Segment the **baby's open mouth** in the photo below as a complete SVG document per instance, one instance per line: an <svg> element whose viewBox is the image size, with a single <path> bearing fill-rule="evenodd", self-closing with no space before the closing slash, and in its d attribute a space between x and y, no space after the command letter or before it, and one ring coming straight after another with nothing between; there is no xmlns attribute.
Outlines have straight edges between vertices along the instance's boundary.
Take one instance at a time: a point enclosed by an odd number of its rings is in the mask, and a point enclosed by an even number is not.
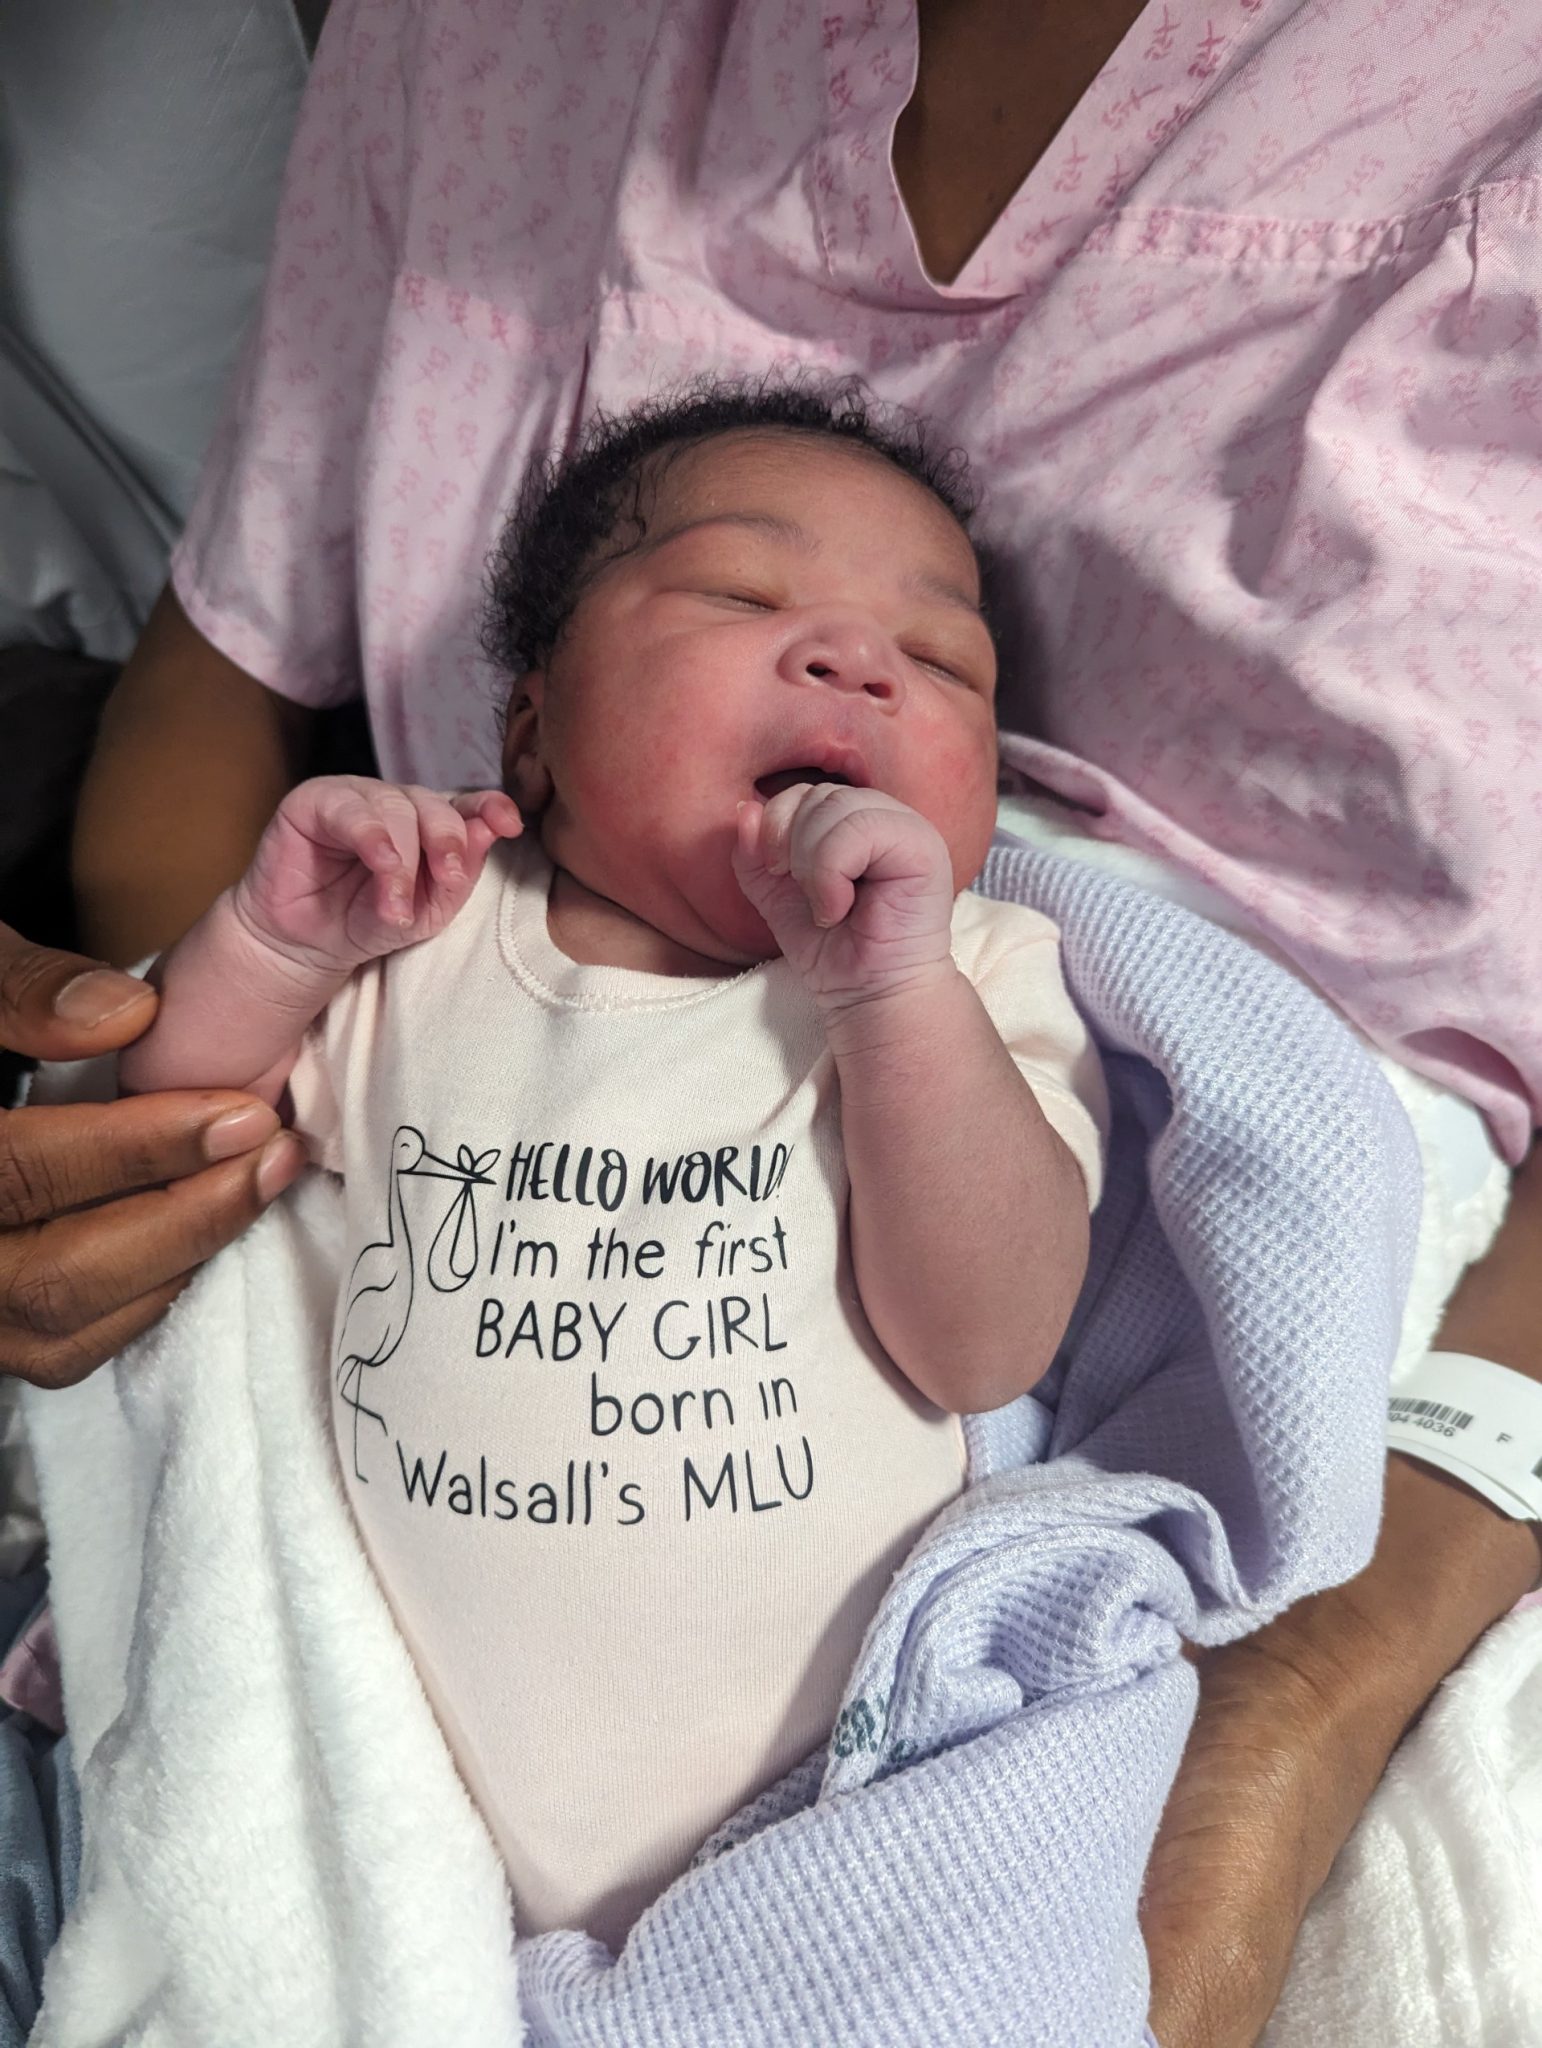
<svg viewBox="0 0 1542 2048"><path fill-rule="evenodd" d="M806 765L801 765L778 770L757 779L755 786L757 794L764 800L768 800L794 785L802 783L831 783L852 786L850 777L833 770Z"/></svg>

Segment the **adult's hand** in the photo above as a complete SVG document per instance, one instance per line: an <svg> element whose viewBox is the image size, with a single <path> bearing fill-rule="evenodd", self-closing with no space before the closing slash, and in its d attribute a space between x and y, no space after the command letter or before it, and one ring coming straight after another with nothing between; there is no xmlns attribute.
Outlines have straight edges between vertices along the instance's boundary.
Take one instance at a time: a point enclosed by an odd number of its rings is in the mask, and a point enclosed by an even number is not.
<svg viewBox="0 0 1542 2048"><path fill-rule="evenodd" d="M0 1110L0 1371L48 1387L80 1381L158 1319L197 1266L242 1232L303 1167L304 1149L267 1106L234 1091L193 1090L90 1105ZM142 983L79 956L36 947L0 924L0 1045L38 1060L69 1061L113 1051L141 1035L153 1019L157 996Z"/></svg>

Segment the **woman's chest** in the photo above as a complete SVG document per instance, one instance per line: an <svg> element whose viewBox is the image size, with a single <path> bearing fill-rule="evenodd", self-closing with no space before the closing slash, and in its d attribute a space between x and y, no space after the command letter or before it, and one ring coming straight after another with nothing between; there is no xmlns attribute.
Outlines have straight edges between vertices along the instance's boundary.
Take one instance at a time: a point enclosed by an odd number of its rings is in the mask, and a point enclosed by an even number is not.
<svg viewBox="0 0 1542 2048"><path fill-rule="evenodd" d="M1151 645L1149 610L1186 610L1197 581L1227 580L1290 486L1304 414L1323 375L1439 236L1463 228L1426 204L1458 179L1427 118L1451 98L1439 72L1462 58L1460 23L1442 18L1396 68L1372 0L1351 0L1337 26L1347 63L1331 64L1319 10L1282 0L1240 6L1218 24L1184 0L1146 7L1037 157L1069 88L1026 93L998 137L966 150L982 83L977 61L922 161L907 158L904 122L916 98L917 24L900 0L818 14L810 5L576 5L538 35L477 41L471 12L443 2L409 101L409 204L359 476L364 656L386 771L457 782L491 770L498 741L477 634L483 565L522 476L569 443L581 422L701 374L854 373L967 453L988 485L985 537L1010 566L1002 618L1010 667L1049 673ZM961 221L984 234L951 286L927 276L924 192L940 177L965 177ZM1497 86L1490 128L1519 117L1494 38L1464 59Z"/></svg>

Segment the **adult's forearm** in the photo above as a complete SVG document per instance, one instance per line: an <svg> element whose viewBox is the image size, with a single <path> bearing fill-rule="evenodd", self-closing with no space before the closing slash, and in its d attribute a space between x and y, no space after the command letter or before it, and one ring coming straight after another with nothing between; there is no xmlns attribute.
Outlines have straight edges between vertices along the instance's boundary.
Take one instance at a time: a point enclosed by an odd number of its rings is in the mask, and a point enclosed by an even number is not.
<svg viewBox="0 0 1542 2048"><path fill-rule="evenodd" d="M1375 1558L1369 1570L1341 1592L1399 1655L1411 1713L1489 1625L1535 1585L1542 1570L1538 1525L1511 1520L1458 1482L1419 1462L1396 1454L1389 1460L1387 1501ZM1542 1381L1542 1148L1535 1148L1515 1179L1508 1215L1489 1255L1465 1274L1447 1308L1437 1338L1438 1348L1471 1353Z"/></svg>
<svg viewBox="0 0 1542 2048"><path fill-rule="evenodd" d="M1333 1771L1340 1793L1318 1813L1315 1847L1303 1868L1302 1910L1321 1884L1401 1737L1437 1688L1487 1629L1536 1584L1542 1565L1534 1525L1510 1522L1477 1496L1433 1468L1394 1456L1389 1460L1385 1509L1376 1553L1365 1571L1346 1585L1302 1602L1255 1639L1255 1649L1278 1658L1309 1685L1337 1754Z"/></svg>
<svg viewBox="0 0 1542 2048"><path fill-rule="evenodd" d="M1144 1919L1153 1972L1152 2026L1164 2048L1251 2048L1279 1996L1300 1920L1368 1801L1396 1745L1437 1687L1485 1631L1538 1582L1542 1559L1535 1525L1511 1521L1454 1479L1396 1454L1389 1459L1384 1514L1373 1560L1355 1580L1303 1601L1258 1635L1202 1659L1200 1711L1148 1872ZM1465 1276L1448 1307L1437 1341L1542 1379L1542 1150L1535 1149L1516 1179L1509 1214L1490 1254Z"/></svg>
<svg viewBox="0 0 1542 2048"><path fill-rule="evenodd" d="M243 871L274 808L304 772L312 714L267 689L215 649L190 622L168 585L108 702L78 805L73 852L75 891L83 939L101 957L125 965L161 949L180 936Z"/></svg>
<svg viewBox="0 0 1542 2048"><path fill-rule="evenodd" d="M1199 1713L1148 1867L1142 1917L1152 1974L1151 2025L1163 2048L1253 2048L1279 1999L1302 1918L1375 1790L1399 1741L1439 1685L1481 1635L1536 1580L1538 1559L1535 1537L1435 1471L1392 1458L1381 1542L1371 1566L1351 1584L1307 1599L1260 1633L1201 1659Z"/></svg>
<svg viewBox="0 0 1542 2048"><path fill-rule="evenodd" d="M1484 1631L1537 1583L1542 1567L1537 1525L1510 1520L1466 1487L1431 1467L1395 1453L1389 1460L1385 1507L1374 1558L1361 1576L1288 1612L1264 1635L1296 1650L1299 1661L1320 1672L1325 1686L1336 1678L1350 1718L1369 1711L1398 1734ZM1542 1380L1542 1148L1536 1148L1517 1176L1506 1220L1488 1256L1465 1274L1446 1310L1437 1339L1438 1348L1469 1352Z"/></svg>

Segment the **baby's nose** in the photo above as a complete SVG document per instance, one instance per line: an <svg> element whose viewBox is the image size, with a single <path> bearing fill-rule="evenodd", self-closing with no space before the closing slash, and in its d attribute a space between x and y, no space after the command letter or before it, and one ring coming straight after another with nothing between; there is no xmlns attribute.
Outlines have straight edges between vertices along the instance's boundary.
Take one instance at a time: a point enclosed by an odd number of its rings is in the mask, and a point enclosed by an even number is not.
<svg viewBox="0 0 1542 2048"><path fill-rule="evenodd" d="M787 680L818 683L852 694L864 694L891 709L897 708L904 696L903 664L890 638L874 623L858 618L826 618L812 623L785 652L781 666Z"/></svg>

